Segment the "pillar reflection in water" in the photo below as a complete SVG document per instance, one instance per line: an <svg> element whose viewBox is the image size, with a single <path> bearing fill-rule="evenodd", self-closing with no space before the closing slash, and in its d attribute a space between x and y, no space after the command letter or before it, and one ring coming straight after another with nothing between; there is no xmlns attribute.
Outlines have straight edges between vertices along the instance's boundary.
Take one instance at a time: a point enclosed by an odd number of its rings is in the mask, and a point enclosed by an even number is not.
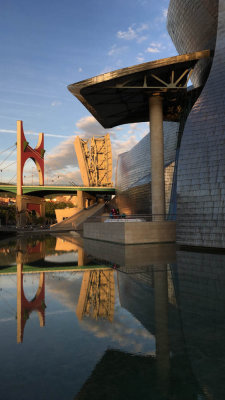
<svg viewBox="0 0 225 400"><path fill-rule="evenodd" d="M89 260L86 253L85 252L83 246L83 240L79 237L74 237L64 234L59 237L56 238L56 242L55 249L56 252L60 251L67 252L73 252L77 253L78 257L78 266L80 267L88 264Z"/></svg>
<svg viewBox="0 0 225 400"><path fill-rule="evenodd" d="M167 268L167 264L162 264L154 267L154 286L155 308L155 327L156 347L156 351L157 373L160 386L165 395L168 391L170 366L169 355L169 346L168 323L168 283Z"/></svg>
<svg viewBox="0 0 225 400"><path fill-rule="evenodd" d="M82 266L86 265L87 263L88 258L84 250L84 248L79 246L78 249L78 265L79 267Z"/></svg>
<svg viewBox="0 0 225 400"><path fill-rule="evenodd" d="M28 301L24 294L23 283L23 263L18 262L17 265L17 343L23 343L23 338L25 326L26 323L29 318L30 314L35 310L38 314L41 328L45 325L45 307L46 309L45 302L45 273L43 272L40 273L39 284L37 291L34 297L31 301Z"/></svg>
<svg viewBox="0 0 225 400"><path fill-rule="evenodd" d="M88 271L84 272L83 277L79 298L76 310L76 313L79 320L82 320L84 316L89 316L94 319L102 318L107 319L112 322L114 315L115 293L114 271L110 269L111 270L96 270Z"/></svg>

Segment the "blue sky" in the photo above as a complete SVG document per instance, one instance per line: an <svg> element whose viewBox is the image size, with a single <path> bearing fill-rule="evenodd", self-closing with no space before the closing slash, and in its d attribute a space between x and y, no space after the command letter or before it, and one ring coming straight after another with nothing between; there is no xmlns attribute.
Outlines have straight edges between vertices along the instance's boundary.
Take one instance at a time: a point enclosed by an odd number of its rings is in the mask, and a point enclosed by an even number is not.
<svg viewBox="0 0 225 400"><path fill-rule="evenodd" d="M171 56L177 54L166 29L166 17L169 0L113 0L66 0L62 1L42 0L37 1L17 0L2 0L0 6L0 32L1 36L0 47L1 57L0 68L0 170L2 169L0 180L6 181L12 179L16 172L16 165L3 169L15 159L15 154L1 152L16 142L16 120L23 120L25 132L30 145L35 146L37 142L37 132L45 132L45 158L46 174L45 183L65 183L81 181L73 144L76 134L87 137L108 132L101 127L84 107L67 89L67 85L102 73L140 63ZM118 154L129 149L149 131L146 123L121 126L110 131L113 151L114 165ZM37 177L32 161L28 161L24 169L25 183L31 183L31 172L33 169L34 183ZM10 158L3 162L7 153Z"/></svg>

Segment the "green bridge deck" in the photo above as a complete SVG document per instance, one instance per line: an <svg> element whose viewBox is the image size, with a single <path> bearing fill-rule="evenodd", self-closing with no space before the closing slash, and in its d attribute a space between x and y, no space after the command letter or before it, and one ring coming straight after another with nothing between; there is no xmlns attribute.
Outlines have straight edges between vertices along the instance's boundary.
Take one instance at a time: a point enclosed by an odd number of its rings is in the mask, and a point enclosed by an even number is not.
<svg viewBox="0 0 225 400"><path fill-rule="evenodd" d="M33 195L40 197L49 196L47 195L54 194L76 194L78 190L79 191L83 191L89 193L94 192L95 194L99 193L100 194L107 194L111 195L115 194L115 188L113 187L94 187L72 186L41 186L37 185L39 186L23 186L23 194L26 195L26 194ZM17 186L15 185L0 185L0 192L8 192L16 194L17 192Z"/></svg>

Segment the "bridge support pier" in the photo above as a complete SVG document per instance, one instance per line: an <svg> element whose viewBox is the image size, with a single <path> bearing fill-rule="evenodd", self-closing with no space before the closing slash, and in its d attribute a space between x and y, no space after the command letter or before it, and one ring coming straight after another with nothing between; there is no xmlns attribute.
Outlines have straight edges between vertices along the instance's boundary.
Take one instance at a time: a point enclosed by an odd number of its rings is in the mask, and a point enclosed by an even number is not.
<svg viewBox="0 0 225 400"><path fill-rule="evenodd" d="M91 205L95 204L97 201L96 196L92 195L89 194L89 193L79 190L77 192L77 205L78 209L82 210L83 209L89 207Z"/></svg>
<svg viewBox="0 0 225 400"><path fill-rule="evenodd" d="M16 198L16 211L17 219L16 221L17 227L24 227L29 221L29 212L35 211L38 216L41 217L45 218L45 199L34 196L21 195L17 195Z"/></svg>
<svg viewBox="0 0 225 400"><path fill-rule="evenodd" d="M44 152L45 154L44 145L44 134L40 132L38 143L35 149L31 148L24 134L23 126L23 122L19 120L17 123L17 195L16 199L17 219L16 223L17 227L23 227L28 221L28 211L35 211L39 216L44 217L45 215L44 200L37 197L27 196L23 196L23 169L25 164L28 159L32 159L34 162L37 168L39 176L39 185L44 186Z"/></svg>
<svg viewBox="0 0 225 400"><path fill-rule="evenodd" d="M81 209L85 208L85 201L84 192L82 191L77 191L77 206L80 210Z"/></svg>

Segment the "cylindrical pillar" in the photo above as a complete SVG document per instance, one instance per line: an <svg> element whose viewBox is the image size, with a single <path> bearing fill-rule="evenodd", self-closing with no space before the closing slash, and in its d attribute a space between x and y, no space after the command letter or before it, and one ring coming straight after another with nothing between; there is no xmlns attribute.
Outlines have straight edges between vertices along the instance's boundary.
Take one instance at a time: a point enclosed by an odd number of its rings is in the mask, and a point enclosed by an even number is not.
<svg viewBox="0 0 225 400"><path fill-rule="evenodd" d="M85 199L83 191L77 191L77 207L82 210L85 206Z"/></svg>
<svg viewBox="0 0 225 400"><path fill-rule="evenodd" d="M165 210L165 194L164 171L164 149L163 126L163 101L162 97L158 96L152 96L149 100L149 110L150 132L151 154L151 175L152 179L151 183L152 201L152 219L156 221L157 220L164 220Z"/></svg>
<svg viewBox="0 0 225 400"><path fill-rule="evenodd" d="M156 348L157 373L159 385L165 396L167 394L169 381L170 361L169 357L170 351L169 346L168 323L168 284L167 269L167 265L161 264L163 265L154 266L154 288L155 310L155 326Z"/></svg>

